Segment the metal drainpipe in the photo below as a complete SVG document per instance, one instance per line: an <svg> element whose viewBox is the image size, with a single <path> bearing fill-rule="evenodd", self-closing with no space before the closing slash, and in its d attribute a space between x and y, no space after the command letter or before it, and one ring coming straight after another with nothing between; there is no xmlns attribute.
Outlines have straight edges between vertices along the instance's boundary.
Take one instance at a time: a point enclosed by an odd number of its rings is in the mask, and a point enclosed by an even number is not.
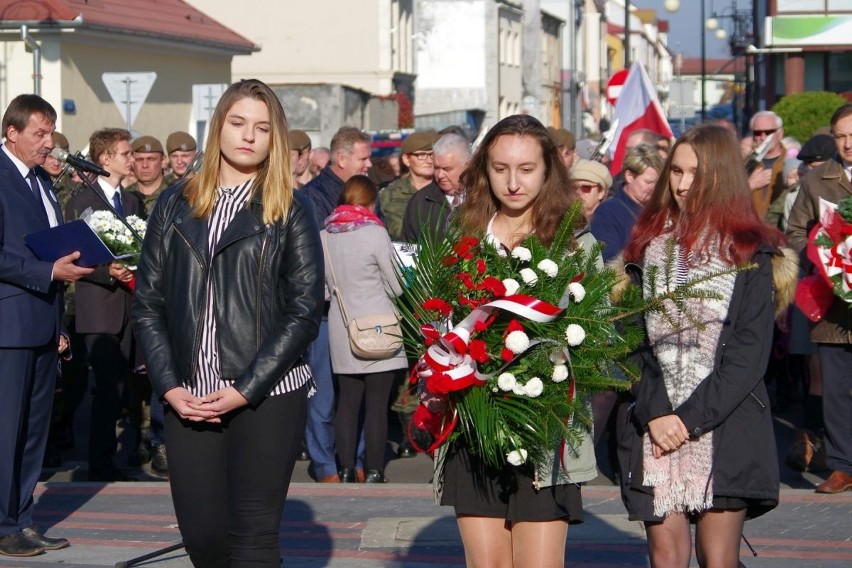
<svg viewBox="0 0 852 568"><path fill-rule="evenodd" d="M21 38L25 43L33 52L33 80L34 94L41 96L41 50L40 46L29 34L27 25L21 25Z"/></svg>

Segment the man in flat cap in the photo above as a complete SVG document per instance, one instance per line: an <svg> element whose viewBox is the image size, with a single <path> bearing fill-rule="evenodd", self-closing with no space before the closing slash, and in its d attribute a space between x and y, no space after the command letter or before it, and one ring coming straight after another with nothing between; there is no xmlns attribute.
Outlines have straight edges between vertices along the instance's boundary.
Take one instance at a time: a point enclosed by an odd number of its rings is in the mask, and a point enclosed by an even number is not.
<svg viewBox="0 0 852 568"><path fill-rule="evenodd" d="M134 154L133 170L137 181L125 188L137 195L144 205L146 215L150 213L159 195L167 186L164 177L164 168L166 164L166 159L162 144L153 136L146 135L136 138L131 144Z"/></svg>
<svg viewBox="0 0 852 568"><path fill-rule="evenodd" d="M299 189L304 185L300 180L310 165L312 143L310 138L303 130L295 129L288 130L288 138L290 149L290 158L294 189Z"/></svg>
<svg viewBox="0 0 852 568"><path fill-rule="evenodd" d="M573 165L576 158L576 139L572 132L562 128L547 127L547 131L556 147L563 162L566 168L570 170Z"/></svg>
<svg viewBox="0 0 852 568"><path fill-rule="evenodd" d="M171 185L185 176L190 165L196 157L197 144L195 140L189 133L182 131L177 131L170 134L167 138L166 147L170 164L172 171L166 176L165 181L167 186Z"/></svg>
<svg viewBox="0 0 852 568"><path fill-rule="evenodd" d="M405 210L408 202L416 192L433 183L434 170L432 146L440 136L434 129L411 133L403 142L401 148L403 164L407 170L402 176L392 182L379 192L379 201L380 209L392 241L403 241L402 229Z"/></svg>
<svg viewBox="0 0 852 568"><path fill-rule="evenodd" d="M576 189L578 197L583 201L583 212L587 220L591 220L594 212L607 195L608 191L613 185L613 179L607 167L597 161L581 159L577 161L569 172L569 179Z"/></svg>

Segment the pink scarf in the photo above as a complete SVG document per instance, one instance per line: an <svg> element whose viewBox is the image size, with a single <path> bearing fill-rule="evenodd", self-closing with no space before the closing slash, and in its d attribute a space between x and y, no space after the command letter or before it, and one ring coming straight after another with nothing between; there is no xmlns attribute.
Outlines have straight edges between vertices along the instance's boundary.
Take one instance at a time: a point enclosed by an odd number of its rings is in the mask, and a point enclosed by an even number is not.
<svg viewBox="0 0 852 568"><path fill-rule="evenodd" d="M373 211L361 205L339 205L325 221L325 228L330 233L340 233L352 231L367 225L375 225L384 227L383 222L377 217Z"/></svg>

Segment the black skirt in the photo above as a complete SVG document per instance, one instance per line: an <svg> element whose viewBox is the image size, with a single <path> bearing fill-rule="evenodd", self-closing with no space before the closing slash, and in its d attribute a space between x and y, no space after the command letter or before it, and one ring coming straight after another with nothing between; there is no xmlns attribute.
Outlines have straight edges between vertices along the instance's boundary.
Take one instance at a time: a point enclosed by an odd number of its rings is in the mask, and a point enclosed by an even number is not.
<svg viewBox="0 0 852 568"><path fill-rule="evenodd" d="M444 466L444 484L440 505L453 506L457 515L465 515L506 519L510 522L537 522L563 519L572 524L583 523L583 516L581 490L578 484L563 484L535 489L532 466L515 467L508 464L500 470L490 467L471 454L459 443L450 446Z"/></svg>

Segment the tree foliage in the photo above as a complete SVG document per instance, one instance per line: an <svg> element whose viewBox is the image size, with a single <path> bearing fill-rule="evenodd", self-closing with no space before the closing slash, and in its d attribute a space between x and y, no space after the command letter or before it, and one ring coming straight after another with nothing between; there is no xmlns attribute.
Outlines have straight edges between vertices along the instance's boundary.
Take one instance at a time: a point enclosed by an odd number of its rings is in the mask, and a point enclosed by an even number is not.
<svg viewBox="0 0 852 568"><path fill-rule="evenodd" d="M831 116L837 108L847 102L845 98L839 94L827 92L809 92L788 95L779 100L771 110L782 118L785 135L793 137L803 143L815 134L818 128L829 125Z"/></svg>

